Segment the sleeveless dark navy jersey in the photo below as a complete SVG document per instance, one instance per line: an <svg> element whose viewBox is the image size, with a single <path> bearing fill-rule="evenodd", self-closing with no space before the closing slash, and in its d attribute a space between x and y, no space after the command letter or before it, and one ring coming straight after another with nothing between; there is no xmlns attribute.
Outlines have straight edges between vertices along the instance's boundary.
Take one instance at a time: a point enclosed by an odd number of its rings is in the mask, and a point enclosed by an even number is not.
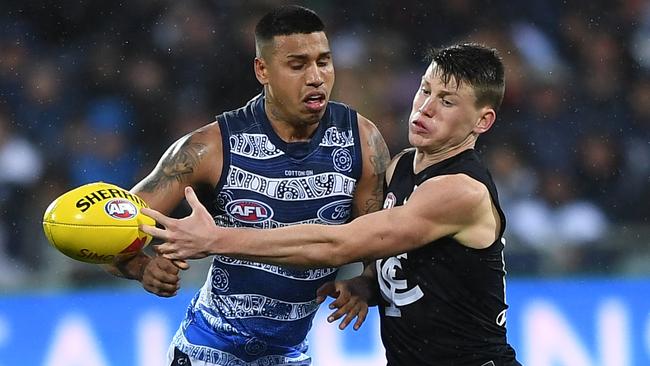
<svg viewBox="0 0 650 366"><path fill-rule="evenodd" d="M505 226L505 218L499 205L497 192L491 177L474 150L467 150L458 155L428 167L418 174L413 173L414 150L410 150L400 157L385 196L384 208L403 205L414 190L428 179L441 175L464 174L484 184L488 190L501 219L501 231L497 240L487 248L479 250L464 246L449 237L441 238L415 250L376 261L379 285L382 296L380 307L382 341L385 345L388 364L392 366L429 365L452 365L483 366L518 365L514 351L506 341L505 273L503 256L504 242L502 237Z"/></svg>
<svg viewBox="0 0 650 366"><path fill-rule="evenodd" d="M286 143L277 136L265 114L263 93L239 109L217 116L223 140L224 163L220 181L214 189L214 203L208 208L218 225L232 227L272 228L303 223L341 224L350 220L353 196L361 171L361 155L356 112L343 104L330 102L320 123L309 142ZM335 278L336 268L300 270L215 255L206 283L192 301L185 319L175 337L174 346L191 357L221 365L308 365L306 336L318 307L315 300L317 288Z"/></svg>

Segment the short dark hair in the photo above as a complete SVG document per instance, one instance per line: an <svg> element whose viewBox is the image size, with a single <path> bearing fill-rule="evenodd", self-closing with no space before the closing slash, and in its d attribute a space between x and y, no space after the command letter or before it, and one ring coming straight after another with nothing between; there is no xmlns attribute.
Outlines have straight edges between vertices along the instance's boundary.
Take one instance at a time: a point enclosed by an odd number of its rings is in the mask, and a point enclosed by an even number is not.
<svg viewBox="0 0 650 366"><path fill-rule="evenodd" d="M429 60L435 63L442 81L446 84L453 78L459 86L463 83L470 85L475 91L477 107L488 105L498 111L503 99L505 88L504 65L496 49L491 48L475 43L465 43L432 50L429 55Z"/></svg>
<svg viewBox="0 0 650 366"><path fill-rule="evenodd" d="M274 36L297 34L308 34L310 33L324 31L325 26L321 19L314 11L304 7L296 5L287 5L276 8L263 16L257 24L255 30L255 39L258 52L261 48L261 43L265 43L271 41Z"/></svg>

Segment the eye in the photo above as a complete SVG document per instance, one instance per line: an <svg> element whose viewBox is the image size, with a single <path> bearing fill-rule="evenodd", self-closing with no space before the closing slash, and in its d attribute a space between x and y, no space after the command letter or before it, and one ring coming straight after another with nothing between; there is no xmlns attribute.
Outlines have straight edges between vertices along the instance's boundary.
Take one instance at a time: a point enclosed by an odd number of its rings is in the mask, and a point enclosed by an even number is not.
<svg viewBox="0 0 650 366"><path fill-rule="evenodd" d="M454 105L454 103L446 99L442 98L441 99L441 104L446 107L450 107Z"/></svg>
<svg viewBox="0 0 650 366"><path fill-rule="evenodd" d="M423 87L420 88L420 92L426 95L430 95L431 93L431 91L427 89L427 88L423 86Z"/></svg>
<svg viewBox="0 0 650 366"><path fill-rule="evenodd" d="M325 67L329 65L329 61L327 60L321 60L317 62L317 65L320 67Z"/></svg>
<svg viewBox="0 0 650 366"><path fill-rule="evenodd" d="M301 70L303 68L303 64L301 63L292 63L288 66L293 70Z"/></svg>

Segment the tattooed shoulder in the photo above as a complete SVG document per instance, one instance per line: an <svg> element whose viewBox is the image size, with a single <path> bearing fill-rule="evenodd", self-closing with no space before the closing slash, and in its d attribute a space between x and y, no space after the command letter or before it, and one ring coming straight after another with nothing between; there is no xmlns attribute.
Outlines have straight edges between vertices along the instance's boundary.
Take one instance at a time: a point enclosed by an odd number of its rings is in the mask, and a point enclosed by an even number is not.
<svg viewBox="0 0 650 366"><path fill-rule="evenodd" d="M384 174L390 161L390 154L387 146L382 136L379 131L375 127L371 131L368 141L368 144L370 148L370 158L375 174L380 175Z"/></svg>
<svg viewBox="0 0 650 366"><path fill-rule="evenodd" d="M207 152L207 145L200 142L193 141L192 135L187 135L176 142L167 150L150 176L145 179L145 183L142 187L143 191L152 192L159 190L164 190L174 183L188 183Z"/></svg>

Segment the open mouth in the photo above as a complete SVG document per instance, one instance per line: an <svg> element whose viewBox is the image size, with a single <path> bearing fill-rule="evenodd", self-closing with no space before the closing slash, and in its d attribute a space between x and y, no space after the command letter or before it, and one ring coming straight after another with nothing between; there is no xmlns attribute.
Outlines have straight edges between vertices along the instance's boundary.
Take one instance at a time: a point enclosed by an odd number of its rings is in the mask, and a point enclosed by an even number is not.
<svg viewBox="0 0 650 366"><path fill-rule="evenodd" d="M308 94L303 100L308 110L316 112L320 111L326 106L326 101L325 94L320 92L314 92Z"/></svg>

